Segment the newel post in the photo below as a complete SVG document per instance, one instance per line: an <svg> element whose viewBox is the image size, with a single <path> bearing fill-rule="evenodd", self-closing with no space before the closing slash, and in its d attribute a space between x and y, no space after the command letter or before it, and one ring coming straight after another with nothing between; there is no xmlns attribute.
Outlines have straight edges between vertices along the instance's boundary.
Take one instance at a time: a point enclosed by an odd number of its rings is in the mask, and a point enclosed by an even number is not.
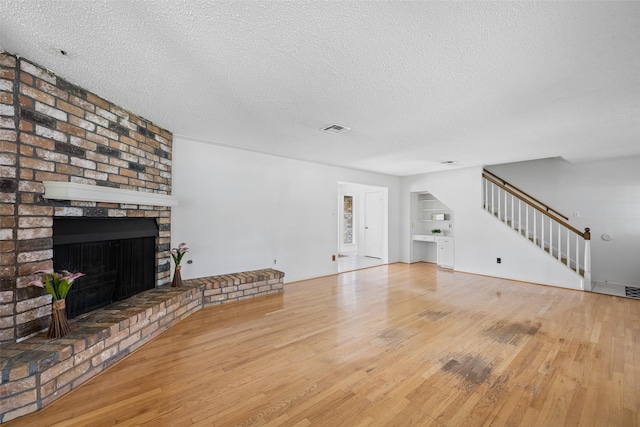
<svg viewBox="0 0 640 427"><path fill-rule="evenodd" d="M585 290L592 291L591 270L591 260L590 241L591 239L590 228L586 227L584 233L585 248L584 253L584 286Z"/></svg>

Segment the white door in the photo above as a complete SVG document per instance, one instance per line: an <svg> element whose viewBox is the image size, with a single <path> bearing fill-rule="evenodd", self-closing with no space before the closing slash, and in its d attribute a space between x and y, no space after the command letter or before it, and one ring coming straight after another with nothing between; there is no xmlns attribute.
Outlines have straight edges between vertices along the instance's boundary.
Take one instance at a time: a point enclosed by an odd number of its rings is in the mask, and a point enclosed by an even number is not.
<svg viewBox="0 0 640 427"><path fill-rule="evenodd" d="M365 193L365 257L382 258L383 253L382 248L383 238L383 199L382 192Z"/></svg>

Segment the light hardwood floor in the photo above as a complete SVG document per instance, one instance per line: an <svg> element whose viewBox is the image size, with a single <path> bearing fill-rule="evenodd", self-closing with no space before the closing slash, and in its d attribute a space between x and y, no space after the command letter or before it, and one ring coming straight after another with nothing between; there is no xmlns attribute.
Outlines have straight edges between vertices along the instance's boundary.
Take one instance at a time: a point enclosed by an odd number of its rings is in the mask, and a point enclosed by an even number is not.
<svg viewBox="0 0 640 427"><path fill-rule="evenodd" d="M7 426L98 426L115 425L182 426L196 425L341 426L505 426L637 426L640 422L640 301L561 289L442 270L430 264L394 264L286 285L284 295L240 304L208 308L197 313L87 383L41 411L11 422Z"/></svg>

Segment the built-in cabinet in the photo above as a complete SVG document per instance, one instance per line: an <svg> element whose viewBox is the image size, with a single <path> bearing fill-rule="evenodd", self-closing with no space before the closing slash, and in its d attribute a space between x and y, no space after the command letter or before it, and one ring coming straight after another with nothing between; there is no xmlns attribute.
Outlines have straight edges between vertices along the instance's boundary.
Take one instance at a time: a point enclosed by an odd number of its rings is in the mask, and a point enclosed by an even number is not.
<svg viewBox="0 0 640 427"><path fill-rule="evenodd" d="M427 192L411 193L411 232L411 262L432 262L444 268L454 268L454 241L453 228L454 222L452 210L432 194ZM442 233L434 233L434 230L440 230Z"/></svg>
<svg viewBox="0 0 640 427"><path fill-rule="evenodd" d="M437 264L442 267L449 268L454 268L454 237L436 237L436 242L438 250L437 257Z"/></svg>

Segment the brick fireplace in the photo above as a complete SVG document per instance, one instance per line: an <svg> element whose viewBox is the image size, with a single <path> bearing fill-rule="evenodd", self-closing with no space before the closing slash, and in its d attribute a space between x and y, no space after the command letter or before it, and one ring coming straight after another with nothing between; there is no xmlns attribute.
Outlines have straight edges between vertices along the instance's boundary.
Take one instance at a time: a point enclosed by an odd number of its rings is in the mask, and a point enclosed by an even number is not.
<svg viewBox="0 0 640 427"><path fill-rule="evenodd" d="M170 207L132 202L122 203L44 198L45 182L60 182L80 184L98 189L110 188L148 194L169 195L171 191L171 168L172 134L143 118L125 110L23 58L0 51L0 327L0 343L20 342L46 328L50 320L50 298L43 290L28 285L36 271L53 268L53 218L70 217L115 218L144 218L154 220L159 230L155 245L155 287L170 282Z"/></svg>
<svg viewBox="0 0 640 427"><path fill-rule="evenodd" d="M209 306L282 294L284 273L269 269L186 280L181 288L162 286L170 282L171 161L172 133L99 97L20 57L0 51L0 349L0 424L42 408L82 384L196 311ZM128 223L126 232L118 227L112 241L133 240L138 237L156 239L143 249L152 257L151 288L130 297L129 290L121 290L123 299L79 315L71 321L70 334L62 338L48 339L41 331L47 328L51 317L51 297L42 289L28 285L37 270L53 268L61 252L76 250L60 247L75 243L80 233L92 234L84 243L103 242L96 236L96 223L104 223L100 233L114 232L114 223ZM150 221L153 231L141 236L142 224Z"/></svg>

